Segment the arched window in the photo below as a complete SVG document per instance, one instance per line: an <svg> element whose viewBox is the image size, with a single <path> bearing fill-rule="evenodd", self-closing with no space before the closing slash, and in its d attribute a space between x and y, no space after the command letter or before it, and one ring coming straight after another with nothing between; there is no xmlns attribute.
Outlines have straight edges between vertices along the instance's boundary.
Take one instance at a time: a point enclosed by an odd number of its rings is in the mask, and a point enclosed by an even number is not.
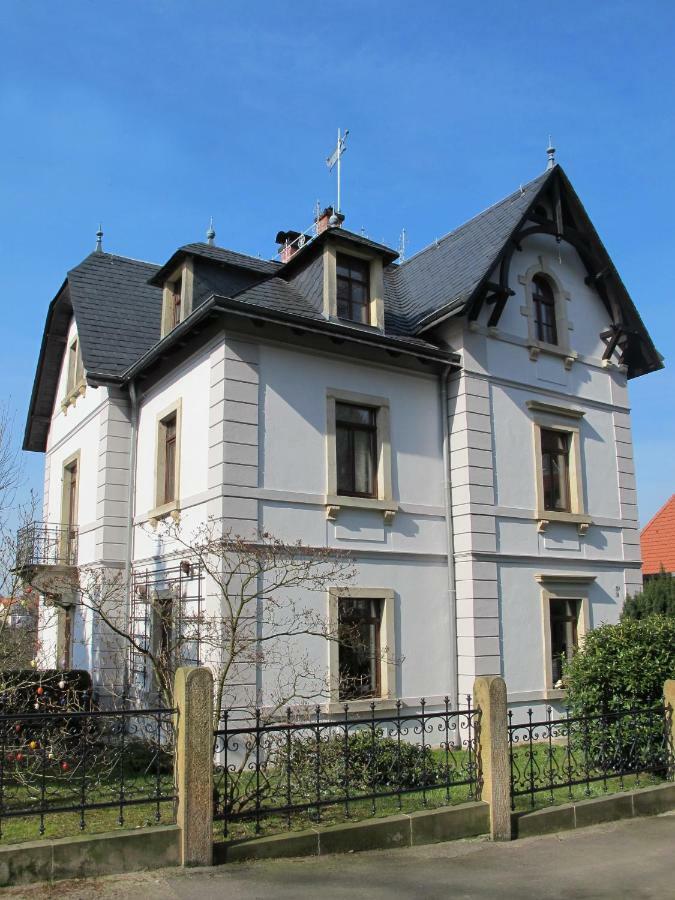
<svg viewBox="0 0 675 900"><path fill-rule="evenodd" d="M534 317L537 340L551 344L558 344L554 292L549 282L543 275L535 275L532 280L532 297L534 308Z"/></svg>

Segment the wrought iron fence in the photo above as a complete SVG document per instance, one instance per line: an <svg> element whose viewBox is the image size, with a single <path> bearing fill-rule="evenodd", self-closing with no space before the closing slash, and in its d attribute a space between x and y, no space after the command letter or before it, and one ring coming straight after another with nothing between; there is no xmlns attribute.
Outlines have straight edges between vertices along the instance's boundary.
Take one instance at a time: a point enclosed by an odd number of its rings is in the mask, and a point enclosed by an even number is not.
<svg viewBox="0 0 675 900"><path fill-rule="evenodd" d="M132 809L145 810L153 821L172 820L175 795L173 768L174 737L173 710L164 708L78 709L63 708L40 711L43 697L38 697L37 712L0 713L0 838L28 839L34 830L44 835L47 820L56 815L71 814L70 826L84 830L92 817L98 825L143 824L140 812L129 815Z"/></svg>
<svg viewBox="0 0 675 900"><path fill-rule="evenodd" d="M526 722L514 722L514 711L509 709L508 718L512 808L516 807L517 797L526 797L532 808L539 802L552 803L574 799L575 789L588 797L592 792L592 784L606 791L611 787L618 790L673 776L673 751L668 741L670 712L661 701L590 715L571 715L567 710L563 716L554 718L552 706L547 706L545 718L535 718L532 709L528 709Z"/></svg>
<svg viewBox="0 0 675 900"><path fill-rule="evenodd" d="M74 526L40 522L32 522L18 530L16 546L16 568L20 570L28 567L40 565L76 565L77 561L78 541L78 528Z"/></svg>
<svg viewBox="0 0 675 900"><path fill-rule="evenodd" d="M339 714L324 716L319 706L304 716L286 709L285 718L268 721L260 709L248 722L225 715L221 726L214 734L217 763L214 784L214 819L223 823L224 836L230 835L234 824L260 833L264 825L277 830L312 823L403 809L404 801L413 801L423 806L463 802L480 797L480 770L477 748L481 716L468 697L465 709L452 710L446 697L442 705L430 708L424 699L411 709L396 701L394 709L383 713L373 702L365 712L353 710L346 703Z"/></svg>

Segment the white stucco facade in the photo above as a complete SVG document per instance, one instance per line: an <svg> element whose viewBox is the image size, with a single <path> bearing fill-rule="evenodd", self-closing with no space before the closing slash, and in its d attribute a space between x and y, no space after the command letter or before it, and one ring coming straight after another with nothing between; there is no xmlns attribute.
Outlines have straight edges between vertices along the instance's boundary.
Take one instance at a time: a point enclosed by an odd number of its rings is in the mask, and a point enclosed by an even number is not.
<svg viewBox="0 0 675 900"><path fill-rule="evenodd" d="M443 370L399 365L395 355L363 357L336 343L319 349L296 334L241 328L233 320L210 330L197 348L165 363L160 373L137 382L138 412L135 424L129 393L120 387L90 386L65 408L68 359L64 357L48 439L45 468L44 521L63 522L64 466L78 455L78 563L115 569L155 567L172 555L157 521L171 515L187 532L211 518L242 536L265 530L286 541L350 551L356 574L352 587L390 592L395 669L387 700L397 697L414 706L422 696L432 703L470 695L476 675L503 674L512 703L530 705L561 701L564 692L552 680L550 659L550 598L577 600L579 635L603 622L617 622L625 597L641 585L636 494L626 370L615 355L603 361L608 314L576 249L550 234L532 234L521 242L508 272L509 298L496 328L488 325L492 307L486 304L477 317L451 316L434 324L425 337L459 354L459 363ZM337 397L387 410L384 491L371 506L335 496L330 416ZM540 429L567 430L572 436L570 488L575 499L569 513L546 512L542 505ZM170 511L158 502L158 427L168 411L177 411L177 500ZM545 346L535 338L531 278L544 273L555 292L558 345ZM97 655L97 623L79 611L71 664L92 669L96 677L115 666L108 649L102 662ZM241 689L264 705L277 675L262 668L245 673ZM317 670L330 675L331 653L325 641L307 638L304 649ZM302 599L328 617L329 591ZM444 416L447 420L449 465L444 462ZM206 586L206 602L218 602ZM66 343L76 334L73 322Z"/></svg>

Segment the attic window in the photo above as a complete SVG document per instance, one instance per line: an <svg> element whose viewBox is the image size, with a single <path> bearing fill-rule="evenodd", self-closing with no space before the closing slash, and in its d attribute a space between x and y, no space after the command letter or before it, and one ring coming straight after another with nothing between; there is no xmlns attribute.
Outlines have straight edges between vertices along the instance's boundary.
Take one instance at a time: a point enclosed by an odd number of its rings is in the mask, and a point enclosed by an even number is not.
<svg viewBox="0 0 675 900"><path fill-rule="evenodd" d="M337 314L339 318L365 324L370 324L370 265L368 261L337 253L336 267L337 289Z"/></svg>
<svg viewBox="0 0 675 900"><path fill-rule="evenodd" d="M182 300L182 277L180 277L170 286L171 292L171 327L174 328L181 322Z"/></svg>
<svg viewBox="0 0 675 900"><path fill-rule="evenodd" d="M82 357L78 338L76 337L71 342L68 349L68 355L66 387L66 397L68 401L75 396L84 382L84 371Z"/></svg>
<svg viewBox="0 0 675 900"><path fill-rule="evenodd" d="M541 275L535 275L532 280L532 298L537 340L554 345L558 344L555 298L552 287L547 279Z"/></svg>
<svg viewBox="0 0 675 900"><path fill-rule="evenodd" d="M544 205L538 203L533 210L535 214L543 218L548 219L549 217L548 211Z"/></svg>
<svg viewBox="0 0 675 900"><path fill-rule="evenodd" d="M193 268L191 259L187 259L164 283L162 321L162 337L166 336L184 320L190 313L192 309Z"/></svg>

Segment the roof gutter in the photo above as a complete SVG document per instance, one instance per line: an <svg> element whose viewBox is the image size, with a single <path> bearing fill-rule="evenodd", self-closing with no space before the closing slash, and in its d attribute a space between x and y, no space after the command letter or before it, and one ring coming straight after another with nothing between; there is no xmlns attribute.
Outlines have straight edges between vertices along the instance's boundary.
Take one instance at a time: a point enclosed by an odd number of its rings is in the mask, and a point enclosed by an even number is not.
<svg viewBox="0 0 675 900"><path fill-rule="evenodd" d="M234 298L212 295L168 335L149 350L120 376L114 376L115 383L126 383L137 377L142 371L167 353L174 344L186 338L197 324L213 315L227 313L233 315L301 329L305 332L331 337L338 337L347 342L377 348L431 362L460 366L459 354L438 348L435 352L428 348L417 348L404 338L393 338L377 334L365 334L357 329L331 322L322 322L299 315L279 311L265 310ZM100 379L100 383L111 382L111 377L91 373L91 379Z"/></svg>

